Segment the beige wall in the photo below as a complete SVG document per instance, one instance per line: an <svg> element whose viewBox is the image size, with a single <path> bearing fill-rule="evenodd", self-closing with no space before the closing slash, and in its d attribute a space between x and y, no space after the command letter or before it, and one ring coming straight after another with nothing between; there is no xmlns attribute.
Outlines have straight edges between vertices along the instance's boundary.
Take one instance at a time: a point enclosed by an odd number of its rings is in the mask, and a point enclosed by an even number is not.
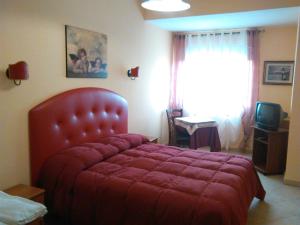
<svg viewBox="0 0 300 225"><path fill-rule="evenodd" d="M300 29L300 19L299 21L298 30L296 63L295 76L293 88L292 103L291 117L290 126L289 141L288 148L287 163L285 177L285 182L291 184L295 184L300 186L300 140L299 136L300 132L300 116L299 118L300 112L300 37L299 33Z"/></svg>
<svg viewBox="0 0 300 225"><path fill-rule="evenodd" d="M300 5L300 0L271 0L273 1L267 0L220 0L216 1L198 0L190 0L191 4L191 8L186 11L174 13L160 13L141 9L143 13L145 19L149 19L166 18L175 17L192 16L213 14L234 12L247 11L260 10L265 9L280 8L298 6Z"/></svg>
<svg viewBox="0 0 300 225"><path fill-rule="evenodd" d="M37 0L0 0L0 26L1 30L0 41L0 99L1 103L0 112L0 189L19 183L29 183L29 159L27 114L30 108L49 97L65 90L80 87L92 86L108 88L121 94L129 101L129 131L155 136L162 136L162 113L167 104L170 57L170 33L161 30L145 23L136 3L131 0L66 0L62 1L52 0L43 1ZM71 25L103 33L108 35L108 66L109 77L105 79L66 79L65 74L65 39L64 28L65 24ZM14 86L10 80L6 79L4 73L9 63L14 63L19 60L25 60L29 63L30 78L18 87ZM133 81L126 76L127 68L140 65L140 78Z"/></svg>
<svg viewBox="0 0 300 225"><path fill-rule="evenodd" d="M272 27L266 27L264 32L261 33L260 52L260 77L259 96L259 100L273 102L281 104L284 110L289 113L291 109L291 102L292 86L278 85L264 85L263 83L264 61L293 61L294 59L296 46L297 26Z"/></svg>

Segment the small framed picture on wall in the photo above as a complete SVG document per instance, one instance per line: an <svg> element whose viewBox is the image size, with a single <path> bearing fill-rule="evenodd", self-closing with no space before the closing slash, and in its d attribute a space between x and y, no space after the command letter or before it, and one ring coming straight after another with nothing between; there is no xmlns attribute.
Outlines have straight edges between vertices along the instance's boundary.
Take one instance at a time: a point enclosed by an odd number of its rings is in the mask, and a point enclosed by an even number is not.
<svg viewBox="0 0 300 225"><path fill-rule="evenodd" d="M67 25L65 26L66 44L66 76L72 78L107 78L107 35L99 33Z"/></svg>
<svg viewBox="0 0 300 225"><path fill-rule="evenodd" d="M264 69L263 84L270 85L292 85L293 81L294 71L294 61L265 61L264 64Z"/></svg>

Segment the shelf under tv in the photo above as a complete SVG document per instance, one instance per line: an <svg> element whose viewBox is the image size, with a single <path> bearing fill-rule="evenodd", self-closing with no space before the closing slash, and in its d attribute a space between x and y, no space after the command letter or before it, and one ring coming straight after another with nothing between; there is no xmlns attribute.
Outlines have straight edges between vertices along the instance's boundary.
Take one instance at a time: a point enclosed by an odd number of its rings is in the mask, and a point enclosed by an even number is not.
<svg viewBox="0 0 300 225"><path fill-rule="evenodd" d="M262 173L264 174L268 174L268 171L266 169L266 164L262 163L260 164L256 164L255 166L256 170L257 170Z"/></svg>
<svg viewBox="0 0 300 225"><path fill-rule="evenodd" d="M281 128L276 131L272 130L268 130L255 126L254 129L253 148L252 159L257 170L265 174L279 174L283 173L285 169L287 148L288 136L288 129Z"/></svg>
<svg viewBox="0 0 300 225"><path fill-rule="evenodd" d="M263 144L267 144L266 145L268 144L268 140L263 138L257 138L254 140Z"/></svg>

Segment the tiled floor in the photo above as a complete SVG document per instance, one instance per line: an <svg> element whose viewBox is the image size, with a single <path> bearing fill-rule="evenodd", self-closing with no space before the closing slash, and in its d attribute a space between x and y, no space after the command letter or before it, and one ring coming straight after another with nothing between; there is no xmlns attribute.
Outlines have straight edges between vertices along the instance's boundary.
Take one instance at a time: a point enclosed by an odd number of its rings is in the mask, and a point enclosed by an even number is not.
<svg viewBox="0 0 300 225"><path fill-rule="evenodd" d="M300 225L300 187L288 186L283 183L283 176L275 175L277 176L266 176L259 174L262 183L267 193L264 201L259 201L258 199L254 199L250 208L248 216L248 221L247 225Z"/></svg>

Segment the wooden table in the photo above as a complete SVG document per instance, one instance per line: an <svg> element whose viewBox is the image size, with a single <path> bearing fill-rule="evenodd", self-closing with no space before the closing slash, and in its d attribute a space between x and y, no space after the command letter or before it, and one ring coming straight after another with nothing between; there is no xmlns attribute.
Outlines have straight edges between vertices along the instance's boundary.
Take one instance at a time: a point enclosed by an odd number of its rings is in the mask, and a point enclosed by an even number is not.
<svg viewBox="0 0 300 225"><path fill-rule="evenodd" d="M177 117L179 118L175 118L175 124L182 127L186 129L190 135L190 148L195 149L206 146L210 146L210 151L214 152L221 151L221 146L217 127L217 123L213 120L208 119L204 119L197 117Z"/></svg>
<svg viewBox="0 0 300 225"><path fill-rule="evenodd" d="M38 188L22 184L21 184L14 186L3 191L8 194L25 198L44 204L44 194L45 190ZM27 225L43 225L44 223L43 218L38 218Z"/></svg>

